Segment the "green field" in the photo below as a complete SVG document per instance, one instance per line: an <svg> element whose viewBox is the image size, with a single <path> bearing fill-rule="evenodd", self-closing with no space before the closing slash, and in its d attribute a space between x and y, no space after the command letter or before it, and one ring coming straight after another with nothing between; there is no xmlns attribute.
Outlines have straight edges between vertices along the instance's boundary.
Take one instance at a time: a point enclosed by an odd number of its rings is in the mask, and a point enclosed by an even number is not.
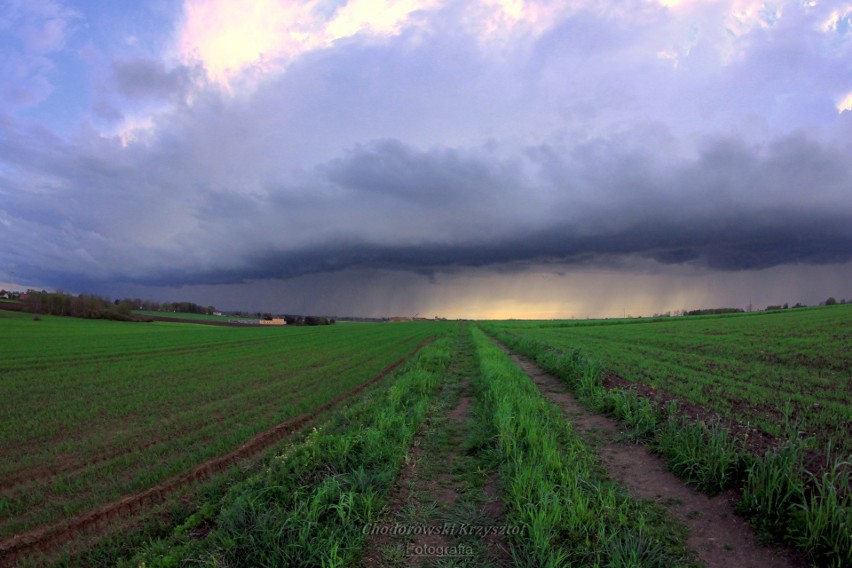
<svg viewBox="0 0 852 568"><path fill-rule="evenodd" d="M376 524L439 525L445 522L518 528L501 542L515 566L692 566L700 563L686 540L687 528L666 514L666 503L637 498L606 471L598 453L601 444L645 443L668 458L669 467L684 481L712 494L726 488L742 489L741 510L765 536L784 539L801 549L813 564L841 566L851 558L849 465L839 460L814 477L804 470L800 443L821 451L830 440L836 445L834 456L848 459L851 392L848 348L852 334L852 305L743 315L624 320L455 323L420 322L304 327L225 327L169 322L118 322L0 312L0 566L11 565L17 534L57 530L161 486L165 494L85 528L86 542L69 533L34 550L23 565L109 566L258 565L353 566L378 553L390 565L410 565L404 547L421 542L414 538L383 541L381 551L362 529ZM653 405L633 391L606 387L604 368L736 422L753 424L777 438L780 446L763 456L750 455L727 431ZM488 338L489 334L537 361L592 411L616 416L626 426L609 443L580 431L550 396ZM255 453L198 478L185 476L234 452L283 423L310 415ZM465 565L489 565L495 543L466 536L439 541L471 550ZM430 464L416 477L405 478L420 463ZM344 400L340 397L367 383L370 387ZM805 441L783 445L791 431ZM417 493L417 500L402 502L405 490Z"/></svg>
<svg viewBox="0 0 852 568"><path fill-rule="evenodd" d="M609 564L628 566L632 552L661 566L692 566L683 549L683 535L675 534L656 508L634 499L600 477L592 452L519 370L478 331L462 325L450 338L442 338L423 350L387 389L321 424L315 431L289 445L265 470L230 489L213 510L193 518L167 538L152 542L123 566L166 566L188 561L231 566L360 566L367 551L364 527L388 523L386 505L399 469L415 462L411 449L416 434L424 424L433 437L442 434L431 429L441 422L441 396L452 389L452 379L471 382L479 408L465 424L473 438L465 448L465 456L480 452L497 460L511 511L506 518L481 517L475 507L475 497L459 508L439 494L430 494L422 508L403 508L397 520L404 526L424 526L428 515L436 527L448 522L499 526L503 521L522 529L515 536L513 565L527 567ZM459 535L450 542L464 551L459 558L436 558L437 566L491 566L480 538ZM382 566L407 566L399 545L385 549ZM462 478L461 485L481 483L484 471L453 471L449 476ZM208 520L215 528L201 538L191 538L191 530ZM410 565L430 565L428 556L419 563ZM648 555L647 542L657 542ZM511 443L520 436L529 443ZM470 487L471 498L478 488Z"/></svg>
<svg viewBox="0 0 852 568"><path fill-rule="evenodd" d="M138 492L233 449L256 434L290 418L309 412L365 381L413 351L426 338L441 333L440 324L415 324L308 328L228 328L169 323L124 323L43 316L39 322L24 314L0 311L0 416L0 540L36 527L57 523L131 493Z"/></svg>
<svg viewBox="0 0 852 568"><path fill-rule="evenodd" d="M814 447L824 449L829 441L834 441L841 455L849 455L852 447L852 373L850 347L852 343L852 304L832 307L734 315L577 322L493 322L492 327L537 341L546 346L565 352L577 349L627 380L645 383L743 424L750 423L775 436L783 435L788 417L808 436L812 436Z"/></svg>
<svg viewBox="0 0 852 568"><path fill-rule="evenodd" d="M587 408L619 419L625 439L646 443L651 450L666 457L669 469L685 482L712 495L730 487L743 492L736 508L765 540L780 539L804 551L810 563L819 566L845 566L852 562L852 456L852 406L849 346L852 329L852 306L844 305L821 308L719 316L575 322L490 322L482 326L512 349L527 356L566 383Z"/></svg>

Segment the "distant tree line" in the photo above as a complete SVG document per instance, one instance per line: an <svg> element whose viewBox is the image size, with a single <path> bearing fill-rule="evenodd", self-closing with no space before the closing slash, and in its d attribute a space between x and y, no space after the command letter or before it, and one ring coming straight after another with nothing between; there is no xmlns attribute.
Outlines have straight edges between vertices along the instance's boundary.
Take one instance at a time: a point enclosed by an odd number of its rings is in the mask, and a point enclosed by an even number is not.
<svg viewBox="0 0 852 568"><path fill-rule="evenodd" d="M690 316L707 315L725 314L734 313L741 313L745 311L743 309L735 308L712 308L710 309L702 309L692 310L684 312L684 315Z"/></svg>
<svg viewBox="0 0 852 568"><path fill-rule="evenodd" d="M131 300L124 300L113 302L108 298L85 294L75 295L59 291L53 292L29 290L19 296L27 311L36 314L45 314L86 318L93 319L107 319L127 321L137 320L132 315L133 306Z"/></svg>
<svg viewBox="0 0 852 568"><path fill-rule="evenodd" d="M789 309L803 308L809 306L799 303L794 304L796 305L790 306L787 302L782 305L768 305L765 309L765 311L771 311Z"/></svg>
<svg viewBox="0 0 852 568"><path fill-rule="evenodd" d="M204 314L212 314L217 310L212 306L201 306L191 302L160 303L154 301L128 298L112 300L110 298L87 294L76 295L60 291L55 292L39 291L31 289L24 293L18 293L14 297L22 302L26 310L32 313L98 319L108 319L130 321L145 321L145 316L135 316L132 311L139 310ZM0 291L1 298L5 291Z"/></svg>
<svg viewBox="0 0 852 568"><path fill-rule="evenodd" d="M770 305L766 307L766 311L771 311L787 309L792 308L804 308L809 306L799 303L794 304L796 305L790 306L786 303L782 305ZM848 300L844 299L838 300L833 297L828 297L824 302L820 302L819 306L828 306L846 304L852 302L852 300Z"/></svg>
<svg viewBox="0 0 852 568"><path fill-rule="evenodd" d="M675 316L686 316L707 315L720 314L750 312L754 310L750 304L746 310L735 308L720 308L687 310L685 309L652 314L654 318L661 318ZM768 305L764 311L773 311L789 309L806 308L810 306L800 303L790 306L787 302L782 305ZM838 305L852 303L852 300L842 299L838 300L833 297L829 297L826 301L818 303L822 306Z"/></svg>
<svg viewBox="0 0 852 568"><path fill-rule="evenodd" d="M211 306L203 306L190 302L171 302L161 303L148 300L144 301L140 300L134 300L135 305L139 307L136 309L151 311L172 312L198 314L212 315L217 311L215 307Z"/></svg>
<svg viewBox="0 0 852 568"><path fill-rule="evenodd" d="M287 325L304 326L331 325L336 323L335 319L322 316L284 316Z"/></svg>

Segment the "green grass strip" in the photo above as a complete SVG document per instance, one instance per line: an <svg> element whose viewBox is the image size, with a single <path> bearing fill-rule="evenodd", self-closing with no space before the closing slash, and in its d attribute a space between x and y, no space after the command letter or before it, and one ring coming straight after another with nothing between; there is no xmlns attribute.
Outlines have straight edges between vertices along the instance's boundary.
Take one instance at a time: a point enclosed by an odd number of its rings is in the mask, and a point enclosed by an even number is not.
<svg viewBox="0 0 852 568"><path fill-rule="evenodd" d="M559 409L547 401L528 377L479 330L473 331L481 366L480 382L496 428L502 460L501 472L506 490L510 525L524 526L525 530L513 541L516 565L533 567L594 566L672 566L689 564L682 531L675 530L662 512L650 503L635 500L614 483L605 479L594 454L574 431Z"/></svg>

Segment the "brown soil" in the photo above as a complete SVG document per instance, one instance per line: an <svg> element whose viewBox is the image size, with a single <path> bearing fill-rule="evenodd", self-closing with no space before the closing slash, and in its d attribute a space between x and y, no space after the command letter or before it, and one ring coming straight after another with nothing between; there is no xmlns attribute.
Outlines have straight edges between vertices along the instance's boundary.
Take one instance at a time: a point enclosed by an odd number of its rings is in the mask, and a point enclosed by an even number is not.
<svg viewBox="0 0 852 568"><path fill-rule="evenodd" d="M431 338L422 342L408 355L389 366L373 377L349 391L338 396L310 413L284 422L257 435L236 449L224 455L201 464L192 470L174 477L144 491L126 497L57 525L39 528L13 537L0 543L0 566L13 566L17 560L31 554L48 552L64 543L78 538L93 531L106 535L119 518L133 514L162 502L175 492L187 486L206 479L241 461L255 456L332 408L382 379L402 365L408 358L432 340Z"/></svg>
<svg viewBox="0 0 852 568"><path fill-rule="evenodd" d="M636 497L653 500L667 507L669 514L689 529L690 537L687 543L707 567L742 568L779 568L803 566L802 560L793 553L761 546L751 528L734 511L735 495L729 492L713 497L709 497L690 488L667 470L665 460L648 452L643 446L615 442L621 430L615 420L589 412L569 393L565 384L557 378L546 373L529 360L513 354L500 345L530 377L549 400L561 408L581 435L592 438L601 444L600 453L601 461L611 477L625 486Z"/></svg>

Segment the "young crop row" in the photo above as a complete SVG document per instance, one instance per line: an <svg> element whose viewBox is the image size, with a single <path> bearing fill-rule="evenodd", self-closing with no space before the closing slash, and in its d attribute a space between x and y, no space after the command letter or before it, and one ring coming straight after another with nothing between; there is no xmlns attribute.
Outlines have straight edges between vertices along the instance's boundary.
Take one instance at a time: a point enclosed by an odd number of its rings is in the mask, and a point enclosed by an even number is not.
<svg viewBox="0 0 852 568"><path fill-rule="evenodd" d="M390 379L374 388L367 397L345 409L290 445L261 472L233 486L220 502L207 504L174 531L171 537L153 542L140 554L124 563L128 566L169 567L189 562L234 566L350 566L356 563L367 534L365 528L375 521L431 400L451 358L452 338L445 336L424 348ZM196 538L200 526L206 534L203 539Z"/></svg>
<svg viewBox="0 0 852 568"><path fill-rule="evenodd" d="M583 403L594 411L610 414L621 420L635 439L645 442L667 457L672 471L686 481L709 493L715 493L726 487L741 487L744 496L737 509L752 520L753 524L762 531L783 539L804 551L810 560L821 565L847 566L852 564L852 489L850 485L850 462L830 450L826 467L817 475L803 468L804 444L795 436L759 458L743 450L743 444L719 423L697 423L682 419L674 404L663 409L631 390L605 388L601 377L602 365L579 350L564 352L523 335L518 335L495 326L486 326L487 331L513 350L531 358L544 369L565 381Z"/></svg>
<svg viewBox="0 0 852 568"><path fill-rule="evenodd" d="M592 355L610 370L627 380L652 386L742 424L750 424L773 436L784 436L787 419L791 417L813 442L814 450L823 451L830 440L841 454L852 454L852 408L849 398L852 387L848 346L852 340L852 306L845 305L780 312L703 317L620 320L605 322L494 322L498 326L567 352L578 348Z"/></svg>
<svg viewBox="0 0 852 568"><path fill-rule="evenodd" d="M545 400L528 376L479 330L475 328L474 336L481 367L478 387L483 393L496 430L502 460L501 471L509 512L508 525L524 526L524 532L513 539L516 565L533 567L592 566L671 566L689 563L682 541L660 513L647 503L636 501L612 482L606 480L596 461L596 456L584 443L558 409Z"/></svg>
<svg viewBox="0 0 852 568"><path fill-rule="evenodd" d="M444 329L434 324L310 329L282 329L218 328L178 324L149 324L78 320L45 316L41 321L0 319L0 336L5 344L0 356L0 409L4 417L0 430L0 541L40 526L60 524L77 515L145 489L231 451L259 433L293 417L308 413L360 384L412 351L423 339ZM74 335L78 344L97 352L93 359L77 346L74 359L59 357L65 342L54 345L51 338ZM40 365L22 366L16 356L26 358L40 349L49 355Z"/></svg>

